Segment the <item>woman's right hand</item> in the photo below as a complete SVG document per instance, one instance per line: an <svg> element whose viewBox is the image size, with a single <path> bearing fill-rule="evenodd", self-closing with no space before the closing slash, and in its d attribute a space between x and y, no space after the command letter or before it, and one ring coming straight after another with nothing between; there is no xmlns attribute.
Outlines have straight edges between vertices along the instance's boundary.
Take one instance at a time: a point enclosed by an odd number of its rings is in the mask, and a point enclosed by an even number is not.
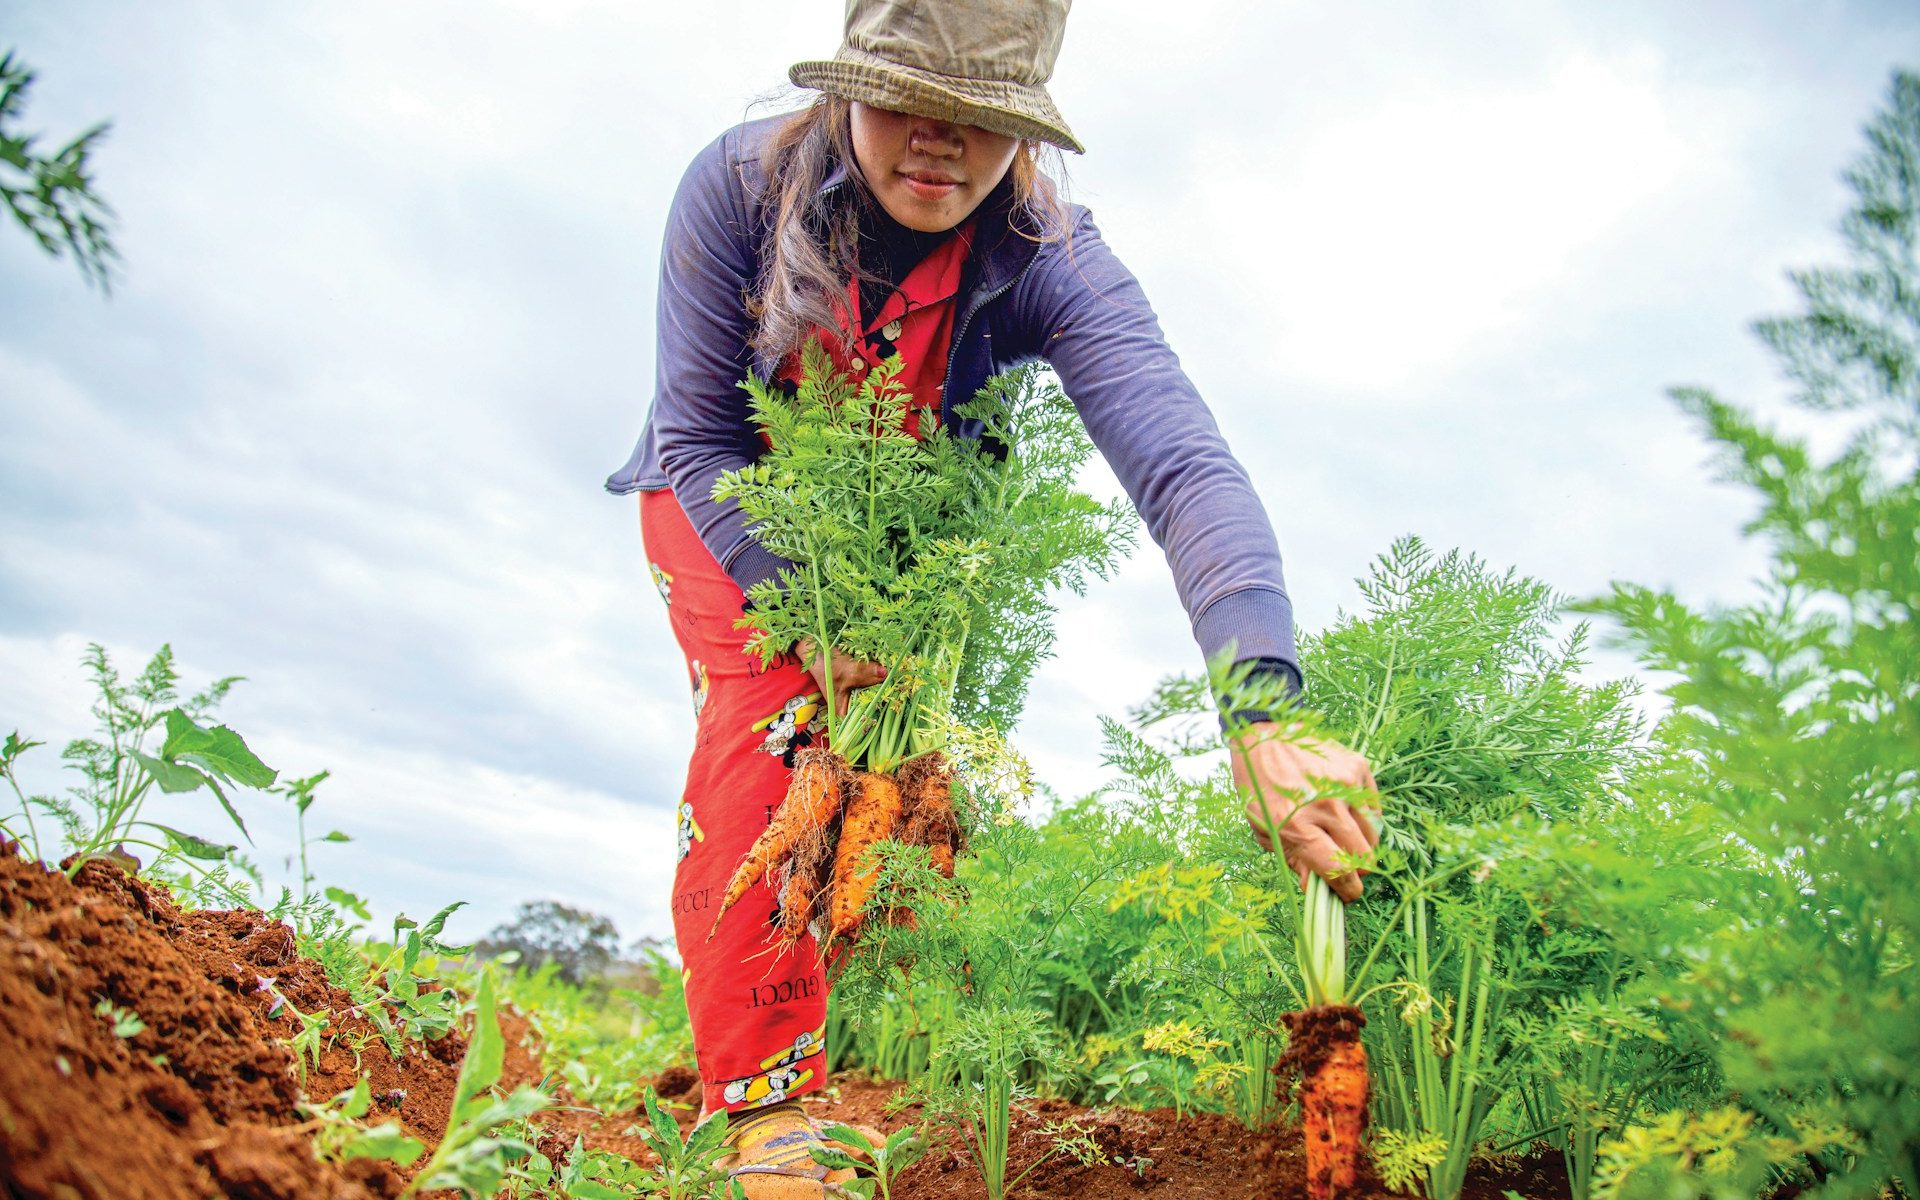
<svg viewBox="0 0 1920 1200"><path fill-rule="evenodd" d="M848 695L851 691L881 682L887 675L886 668L877 662L856 659L836 647L832 653L833 713L845 712ZM823 695L828 692L826 658L818 653L816 644L810 638L802 638L794 647Z"/></svg>

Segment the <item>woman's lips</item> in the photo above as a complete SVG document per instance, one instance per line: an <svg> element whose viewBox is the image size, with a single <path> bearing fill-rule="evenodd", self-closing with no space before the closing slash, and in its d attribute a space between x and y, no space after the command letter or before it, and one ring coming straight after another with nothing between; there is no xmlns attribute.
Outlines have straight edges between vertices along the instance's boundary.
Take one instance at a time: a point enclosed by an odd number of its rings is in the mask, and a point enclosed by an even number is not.
<svg viewBox="0 0 1920 1200"><path fill-rule="evenodd" d="M937 201L945 198L954 192L959 186L958 182L930 176L901 175L904 185L911 193L922 200Z"/></svg>

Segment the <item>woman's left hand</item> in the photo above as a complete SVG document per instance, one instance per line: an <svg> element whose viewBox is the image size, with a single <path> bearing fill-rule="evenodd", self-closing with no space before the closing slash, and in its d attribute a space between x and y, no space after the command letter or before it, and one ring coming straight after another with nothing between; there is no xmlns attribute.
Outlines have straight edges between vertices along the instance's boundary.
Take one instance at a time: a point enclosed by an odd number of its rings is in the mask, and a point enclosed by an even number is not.
<svg viewBox="0 0 1920 1200"><path fill-rule="evenodd" d="M1352 869L1341 864L1341 855L1367 860L1378 843L1378 804L1352 803L1340 797L1317 795L1316 783L1351 785L1377 797L1377 786L1366 758L1337 742L1307 737L1288 737L1275 722L1260 722L1239 733L1229 745L1234 781L1247 800L1245 811L1256 840L1267 850L1279 850L1305 887L1310 872L1320 874L1343 900L1353 901L1362 895L1364 869Z"/></svg>

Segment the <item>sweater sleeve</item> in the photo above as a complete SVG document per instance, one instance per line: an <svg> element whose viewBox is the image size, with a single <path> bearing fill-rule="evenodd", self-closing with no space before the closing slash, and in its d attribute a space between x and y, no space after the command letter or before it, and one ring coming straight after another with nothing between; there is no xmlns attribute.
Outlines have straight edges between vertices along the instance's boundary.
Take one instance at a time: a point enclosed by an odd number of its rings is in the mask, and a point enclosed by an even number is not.
<svg viewBox="0 0 1920 1200"><path fill-rule="evenodd" d="M1084 420L1087 430L1136 506L1150 535L1165 552L1195 637L1209 662L1224 652L1236 660L1263 659L1299 673L1291 609L1277 543L1262 502L1165 338L1137 280L1104 243L1090 216L1081 209L1068 240L1045 246L1021 285L1018 306L1041 321L1043 351Z"/></svg>
<svg viewBox="0 0 1920 1200"><path fill-rule="evenodd" d="M747 394L739 385L750 369L748 297L758 269L745 191L731 145L737 134L731 131L705 148L687 170L670 208L662 252L657 318L657 381L651 421L662 470L691 524L715 559L744 590L788 564L752 539L736 504L714 502L711 491L720 474L755 462L761 449L751 418Z"/></svg>

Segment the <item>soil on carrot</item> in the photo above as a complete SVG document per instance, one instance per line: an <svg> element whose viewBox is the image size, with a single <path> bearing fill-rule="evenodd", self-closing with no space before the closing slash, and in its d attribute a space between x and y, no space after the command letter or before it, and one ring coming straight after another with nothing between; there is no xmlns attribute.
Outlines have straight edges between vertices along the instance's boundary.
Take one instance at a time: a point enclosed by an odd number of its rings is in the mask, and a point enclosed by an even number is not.
<svg viewBox="0 0 1920 1200"><path fill-rule="evenodd" d="M391 1200L406 1184L406 1174L380 1163L320 1164L295 1106L301 1095L329 1098L367 1074L376 1102L373 1120L395 1119L429 1146L444 1128L466 1041L460 1036L410 1043L396 1060L317 963L297 955L291 930L254 912L182 911L166 893L105 862L89 863L71 882L0 845L0 1194L12 1200L158 1200L217 1194L246 1200ZM1218 1115L1175 1117L1171 1111L1091 1110L1054 1099L1029 1103L1015 1118L1010 1174L1018 1174L1067 1135L1081 1153L1055 1152L1026 1177L1019 1196L1217 1200L1304 1194L1297 1129L1250 1131ZM572 1105L560 1088L560 1107L541 1116L541 1149L558 1160L579 1136L591 1147L651 1162L640 1140L625 1133L639 1113L599 1113ZM843 1076L832 1089L805 1098L811 1114L890 1131L923 1120L915 1107L896 1108L900 1085ZM896 1200L975 1200L986 1194L977 1171L957 1145L940 1145L894 1185ZM1465 1200L1498 1200L1508 1188L1535 1200L1561 1200L1567 1193L1557 1160L1515 1158L1470 1176ZM276 990L301 1012L330 1011L332 1042L304 1077L285 1041L300 1027L290 1013L273 1014ZM536 1040L525 1017L502 1011L507 1086L542 1081ZM698 1076L682 1066L647 1080L690 1123L701 1099ZM115 1031L115 1012L136 1015L145 1027L124 1037ZM1385 1196L1370 1189L1354 1200Z"/></svg>
<svg viewBox="0 0 1920 1200"><path fill-rule="evenodd" d="M1274 1073L1283 1087L1292 1079L1313 1076L1334 1053L1336 1048L1359 1040L1366 1021L1361 1009L1343 1005L1328 1005L1282 1014L1289 1036L1286 1050L1274 1068Z"/></svg>

